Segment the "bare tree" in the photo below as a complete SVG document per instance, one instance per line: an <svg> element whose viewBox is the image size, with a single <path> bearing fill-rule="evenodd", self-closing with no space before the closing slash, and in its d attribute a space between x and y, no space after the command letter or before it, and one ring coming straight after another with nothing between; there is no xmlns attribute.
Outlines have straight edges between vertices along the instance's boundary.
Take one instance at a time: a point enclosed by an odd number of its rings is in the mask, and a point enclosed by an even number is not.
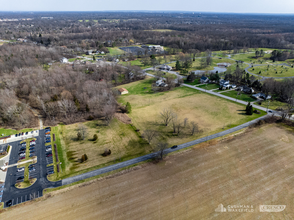
<svg viewBox="0 0 294 220"><path fill-rule="evenodd" d="M147 139L149 144L151 144L152 139L156 137L158 134L159 133L155 130L145 130L143 134L146 139Z"/></svg>
<svg viewBox="0 0 294 220"><path fill-rule="evenodd" d="M185 128L188 123L188 118L185 118L183 124L183 125Z"/></svg>
<svg viewBox="0 0 294 220"><path fill-rule="evenodd" d="M158 157L159 155L160 159L164 159L163 158L165 154L165 151L168 147L168 143L162 142L161 142L157 143L157 144L154 150L156 151L154 152L158 152Z"/></svg>
<svg viewBox="0 0 294 220"><path fill-rule="evenodd" d="M192 135L194 135L197 131L198 133L199 129L198 124L192 121L190 124L191 134Z"/></svg>
<svg viewBox="0 0 294 220"><path fill-rule="evenodd" d="M182 123L178 122L176 125L177 133L177 135L179 135L182 128Z"/></svg>
<svg viewBox="0 0 294 220"><path fill-rule="evenodd" d="M78 128L78 132L81 134L81 138L84 140L86 138L87 134L87 127L85 125L81 124L79 124Z"/></svg>
<svg viewBox="0 0 294 220"><path fill-rule="evenodd" d="M166 127L167 125L168 127L168 125L172 119L173 119L175 114L173 112L171 109L165 109L161 112L160 113L161 117Z"/></svg>
<svg viewBox="0 0 294 220"><path fill-rule="evenodd" d="M173 114L172 120L173 132L174 133L176 133L176 131L178 123L178 119L177 114Z"/></svg>

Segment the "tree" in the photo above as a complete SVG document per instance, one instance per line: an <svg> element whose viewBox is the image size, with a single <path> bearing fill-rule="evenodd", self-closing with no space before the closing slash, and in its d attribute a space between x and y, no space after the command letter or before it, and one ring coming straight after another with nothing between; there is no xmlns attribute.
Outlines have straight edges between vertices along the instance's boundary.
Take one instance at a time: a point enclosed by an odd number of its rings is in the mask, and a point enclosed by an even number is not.
<svg viewBox="0 0 294 220"><path fill-rule="evenodd" d="M96 134L94 134L93 137L93 141L96 141L98 139L98 135Z"/></svg>
<svg viewBox="0 0 294 220"><path fill-rule="evenodd" d="M77 140L81 140L82 139L82 135L81 132L78 132L77 135Z"/></svg>
<svg viewBox="0 0 294 220"><path fill-rule="evenodd" d="M164 124L166 125L164 126L168 126L168 125L170 122L174 117L174 112L170 109L164 109L161 113L160 111L160 115L162 119Z"/></svg>
<svg viewBox="0 0 294 220"><path fill-rule="evenodd" d="M177 69L175 70L181 70L182 68L181 64L180 63L178 59L176 62L175 68Z"/></svg>
<svg viewBox="0 0 294 220"><path fill-rule="evenodd" d="M127 113L131 113L131 104L128 102L127 101L126 107L126 111Z"/></svg>
<svg viewBox="0 0 294 220"><path fill-rule="evenodd" d="M80 135L81 140L84 140L87 135L87 127L85 125L81 124L79 124L78 128L78 132Z"/></svg>
<svg viewBox="0 0 294 220"><path fill-rule="evenodd" d="M155 152L158 152L158 157L159 155L160 159L164 159L163 158L166 152L165 151L168 147L168 143L163 142L159 142L159 144L158 142L155 148Z"/></svg>
<svg viewBox="0 0 294 220"><path fill-rule="evenodd" d="M145 130L143 134L143 135L147 140L150 145L152 140L152 139L156 137L158 134L159 133L155 130L151 130L147 129L149 130Z"/></svg>
<svg viewBox="0 0 294 220"><path fill-rule="evenodd" d="M198 124L192 121L190 124L191 135L193 135L197 132L199 131Z"/></svg>
<svg viewBox="0 0 294 220"><path fill-rule="evenodd" d="M253 108L250 102L249 101L246 107L246 114L248 115L252 115L253 113Z"/></svg>
<svg viewBox="0 0 294 220"><path fill-rule="evenodd" d="M96 61L96 59L94 55L93 56L93 61Z"/></svg>

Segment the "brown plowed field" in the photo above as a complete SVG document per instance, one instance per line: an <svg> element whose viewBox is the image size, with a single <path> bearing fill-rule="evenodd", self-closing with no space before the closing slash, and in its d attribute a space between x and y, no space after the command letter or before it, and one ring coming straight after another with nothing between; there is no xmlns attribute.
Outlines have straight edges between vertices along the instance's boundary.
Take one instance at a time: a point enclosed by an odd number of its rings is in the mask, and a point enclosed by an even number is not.
<svg viewBox="0 0 294 220"><path fill-rule="evenodd" d="M277 125L268 125L261 128L257 128L231 139L212 146L191 149L168 157L165 161L155 164L150 164L141 168L116 177L100 180L84 186L67 189L41 201L33 202L3 211L0 215L0 219L63 219L95 219L99 220L108 219L134 220L148 219L152 220L159 219L227 219L294 219L294 139L293 132ZM230 212L222 213L214 211L221 202L227 209L229 205L244 205L253 206L253 212ZM274 213L259 213L259 205L286 205L285 211Z"/></svg>

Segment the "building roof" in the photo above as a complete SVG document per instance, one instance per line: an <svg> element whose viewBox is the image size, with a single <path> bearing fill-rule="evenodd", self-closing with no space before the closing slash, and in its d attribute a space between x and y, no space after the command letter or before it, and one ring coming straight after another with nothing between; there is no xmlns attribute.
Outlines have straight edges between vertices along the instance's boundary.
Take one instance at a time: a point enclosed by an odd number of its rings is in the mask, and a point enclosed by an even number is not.
<svg viewBox="0 0 294 220"><path fill-rule="evenodd" d="M121 89L118 89L121 93L125 91L127 92L129 91L124 88L119 88Z"/></svg>

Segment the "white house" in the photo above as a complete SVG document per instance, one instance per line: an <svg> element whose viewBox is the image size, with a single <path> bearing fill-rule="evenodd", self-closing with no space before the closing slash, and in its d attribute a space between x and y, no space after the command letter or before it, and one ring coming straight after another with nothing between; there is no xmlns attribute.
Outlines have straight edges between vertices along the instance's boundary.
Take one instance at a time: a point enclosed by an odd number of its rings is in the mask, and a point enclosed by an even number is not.
<svg viewBox="0 0 294 220"><path fill-rule="evenodd" d="M203 85L203 83L208 83L209 82L209 78L204 76L203 75L200 79L200 81Z"/></svg>
<svg viewBox="0 0 294 220"><path fill-rule="evenodd" d="M125 88L121 88L117 91L119 91L121 95L126 94L128 94L128 90L125 89Z"/></svg>
<svg viewBox="0 0 294 220"><path fill-rule="evenodd" d="M64 57L60 59L60 62L63 63L68 63L68 59Z"/></svg>

